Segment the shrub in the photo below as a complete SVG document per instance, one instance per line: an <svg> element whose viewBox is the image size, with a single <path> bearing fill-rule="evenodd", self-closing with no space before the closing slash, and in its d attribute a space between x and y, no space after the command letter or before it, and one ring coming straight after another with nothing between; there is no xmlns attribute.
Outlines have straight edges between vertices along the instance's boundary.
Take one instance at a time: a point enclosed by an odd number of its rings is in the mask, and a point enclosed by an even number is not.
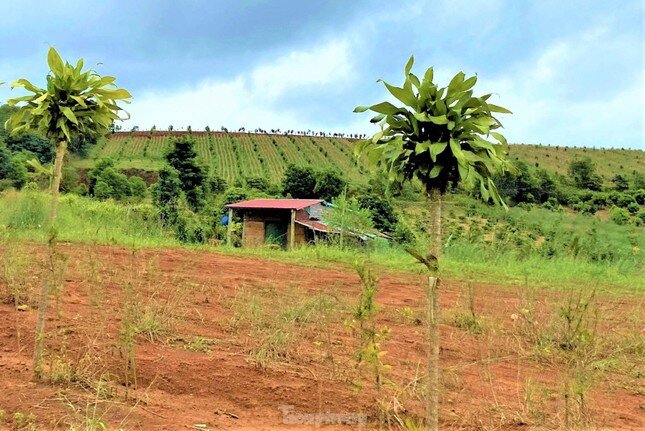
<svg viewBox="0 0 645 431"><path fill-rule="evenodd" d="M147 186L143 179L137 176L134 176L129 179L131 192L132 197L141 200L145 198L147 194Z"/></svg>
<svg viewBox="0 0 645 431"><path fill-rule="evenodd" d="M630 218L629 212L626 209L615 206L610 209L610 219L615 223L619 225L624 225L628 223Z"/></svg>
<svg viewBox="0 0 645 431"><path fill-rule="evenodd" d="M627 212L628 210L630 214L636 214L640 209L639 205L635 202L633 202L626 206Z"/></svg>

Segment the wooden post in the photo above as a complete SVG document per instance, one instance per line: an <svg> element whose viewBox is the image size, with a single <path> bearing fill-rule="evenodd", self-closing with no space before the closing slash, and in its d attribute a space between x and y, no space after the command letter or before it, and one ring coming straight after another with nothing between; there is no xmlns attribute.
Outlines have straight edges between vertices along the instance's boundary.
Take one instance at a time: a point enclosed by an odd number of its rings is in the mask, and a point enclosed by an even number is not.
<svg viewBox="0 0 645 431"><path fill-rule="evenodd" d="M296 212L293 208L291 211L290 228L289 251L294 249L295 239L295 218Z"/></svg>
<svg viewBox="0 0 645 431"><path fill-rule="evenodd" d="M233 212L233 208L229 208L228 213L227 235L227 237L226 242L227 246L231 246L232 225Z"/></svg>

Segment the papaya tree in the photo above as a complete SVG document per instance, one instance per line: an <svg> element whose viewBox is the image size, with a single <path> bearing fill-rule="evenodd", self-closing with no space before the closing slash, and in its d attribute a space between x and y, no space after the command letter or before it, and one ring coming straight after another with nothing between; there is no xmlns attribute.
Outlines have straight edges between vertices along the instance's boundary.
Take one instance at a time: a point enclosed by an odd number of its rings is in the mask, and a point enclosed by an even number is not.
<svg viewBox="0 0 645 431"><path fill-rule="evenodd" d="M438 430L439 379L438 375L439 345L438 320L439 314L438 289L439 262L442 245L442 210L444 197L449 188L461 184L467 187L478 187L479 193L486 202L490 200L505 206L492 179L495 174L514 169L506 159L506 138L496 131L503 126L494 114L511 114L509 110L488 102L492 94L475 97L473 89L477 81L477 76L467 77L462 71L455 75L446 87L440 87L434 83L433 67L427 69L421 79L411 72L414 61L412 56L405 67L405 80L401 88L379 80L402 107L386 101L369 106L358 106L353 112L373 111L376 115L370 121L380 125L380 130L370 138L358 142L355 149L357 156L361 156L371 165L384 171L390 181L399 183L416 179L423 185L429 203L432 220L429 253L421 252L411 247L408 251L431 272L427 291L428 303L428 330L429 356L428 360L427 427L432 430Z"/></svg>
<svg viewBox="0 0 645 431"><path fill-rule="evenodd" d="M126 89L115 88L115 77L107 76L102 77L92 70L83 70L84 64L80 58L75 65L64 61L53 47L48 50L47 61L50 70L46 77L46 88L40 88L25 79L19 79L12 84L12 88L22 88L30 94L7 100L8 105L18 107L17 111L11 115L5 124L6 129L13 135L24 133L37 133L47 138L55 149L55 159L51 187L51 200L49 218L50 231L48 244L50 279L41 287L34 356L34 373L37 378L41 378L41 364L45 323L54 270L53 258L56 234L55 227L57 216L58 199L64 158L68 147L73 139L82 136L101 136L107 133L115 121L122 120L119 114L122 109L117 103L121 101L129 101L131 95Z"/></svg>

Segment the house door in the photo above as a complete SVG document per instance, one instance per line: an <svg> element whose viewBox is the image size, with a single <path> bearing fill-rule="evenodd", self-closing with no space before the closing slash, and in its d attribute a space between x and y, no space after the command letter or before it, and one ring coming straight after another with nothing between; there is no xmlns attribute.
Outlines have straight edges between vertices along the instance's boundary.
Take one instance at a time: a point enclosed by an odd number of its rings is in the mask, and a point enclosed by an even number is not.
<svg viewBox="0 0 645 431"><path fill-rule="evenodd" d="M287 235L288 227L287 223L282 222L265 222L265 243L270 244L275 244L280 246L281 248L286 249L287 241Z"/></svg>

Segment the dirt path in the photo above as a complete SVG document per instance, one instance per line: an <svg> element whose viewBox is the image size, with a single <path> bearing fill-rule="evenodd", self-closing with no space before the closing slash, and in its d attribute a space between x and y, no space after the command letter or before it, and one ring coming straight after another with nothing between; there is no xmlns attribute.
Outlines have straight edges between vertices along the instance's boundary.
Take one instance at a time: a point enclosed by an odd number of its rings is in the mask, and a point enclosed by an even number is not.
<svg viewBox="0 0 645 431"><path fill-rule="evenodd" d="M74 245L61 245L63 288L48 322L51 375L61 382L56 384L37 384L30 381L35 310L18 311L13 303L0 304L0 404L10 419L17 412L32 413L41 428L65 428L92 418L106 422L113 429L194 429L200 423L211 429L315 429L317 423L334 428L354 427L366 420L372 426L379 416L395 423L398 418L423 416L421 371L425 360L423 320L423 276L386 274L380 281L381 323L391 330L383 346L391 383L378 394L367 372L355 369L355 340L351 330L352 306L360 290L359 276L348 270L318 269L271 261L184 250L130 250L118 247ZM441 351L442 385L441 421L444 429L560 429L564 424L563 369L560 362L534 358L513 319L525 305L524 294L513 288L474 284L475 305L485 331L480 336L454 324L455 316L465 310L465 284L446 279L440 288L444 320ZM585 418L575 418L591 426L630 430L643 428L642 376L613 375L610 366L594 382L586 395ZM283 344L266 344L261 322L249 323L241 317L255 300L267 324L280 324L278 316L291 304L300 304L323 293L337 304L335 311L322 320L316 315L292 326L297 332L275 332L289 339ZM15 276L11 286L0 277L0 293L17 284L25 294L20 304L35 304L36 292L42 277L43 250L35 247L3 254ZM136 336L135 358L136 372L127 369L122 329L125 310L136 302L138 312L148 317L149 323L167 322L166 327L147 337L145 332ZM632 299L609 298L601 301L604 328L613 335L639 305ZM538 318L545 318L559 295L540 292L536 304ZM258 359L263 354L275 355L264 363Z"/></svg>

